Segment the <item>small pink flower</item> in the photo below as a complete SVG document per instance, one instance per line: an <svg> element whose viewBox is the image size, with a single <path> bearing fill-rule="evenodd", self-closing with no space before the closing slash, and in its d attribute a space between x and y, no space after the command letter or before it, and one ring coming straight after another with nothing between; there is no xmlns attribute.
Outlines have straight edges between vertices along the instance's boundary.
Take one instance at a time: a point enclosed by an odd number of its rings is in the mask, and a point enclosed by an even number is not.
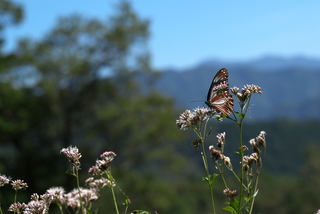
<svg viewBox="0 0 320 214"><path fill-rule="evenodd" d="M66 148L64 148L59 152L65 155L71 163L75 166L80 166L80 162L79 160L82 156L77 147L75 145L74 147L70 146Z"/></svg>
<svg viewBox="0 0 320 214"><path fill-rule="evenodd" d="M4 185L9 183L11 179L11 178L4 175L0 175L0 187L4 186Z"/></svg>
<svg viewBox="0 0 320 214"><path fill-rule="evenodd" d="M28 187L27 183L26 183L22 180L18 179L11 182L11 184L13 189L16 190L26 189Z"/></svg>

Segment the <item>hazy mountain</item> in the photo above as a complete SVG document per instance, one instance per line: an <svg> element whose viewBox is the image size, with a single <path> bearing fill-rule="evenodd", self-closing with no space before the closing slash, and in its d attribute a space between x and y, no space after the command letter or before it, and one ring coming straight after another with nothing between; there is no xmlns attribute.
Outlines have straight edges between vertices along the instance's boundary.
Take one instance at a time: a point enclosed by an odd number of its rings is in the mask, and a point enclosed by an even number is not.
<svg viewBox="0 0 320 214"><path fill-rule="evenodd" d="M162 76L156 81L156 87L162 92L175 98L177 105L183 109L187 108L191 109L198 106L204 106L204 102L213 77L219 69L224 67L228 69L229 73L229 83L230 87L236 86L241 89L244 84L254 84L262 87L263 95L255 95L252 101L252 107L248 116L253 119L271 119L280 117L295 118L315 118L320 119L320 59L311 59L300 57L289 58L273 57L270 56L246 62L230 62L214 60L208 60L188 69L183 70L179 70L170 69L164 70Z"/></svg>

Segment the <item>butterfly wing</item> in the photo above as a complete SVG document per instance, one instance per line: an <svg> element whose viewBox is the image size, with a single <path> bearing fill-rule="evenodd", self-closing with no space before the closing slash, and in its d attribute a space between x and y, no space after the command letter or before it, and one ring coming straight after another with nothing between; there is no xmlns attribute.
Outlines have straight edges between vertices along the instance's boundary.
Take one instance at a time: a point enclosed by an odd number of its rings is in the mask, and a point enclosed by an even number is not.
<svg viewBox="0 0 320 214"><path fill-rule="evenodd" d="M232 111L234 103L233 97L232 96L228 91L228 71L224 68L220 70L219 70L213 79L210 87L208 92L206 104L212 109L214 109L219 112L223 114L230 115Z"/></svg>

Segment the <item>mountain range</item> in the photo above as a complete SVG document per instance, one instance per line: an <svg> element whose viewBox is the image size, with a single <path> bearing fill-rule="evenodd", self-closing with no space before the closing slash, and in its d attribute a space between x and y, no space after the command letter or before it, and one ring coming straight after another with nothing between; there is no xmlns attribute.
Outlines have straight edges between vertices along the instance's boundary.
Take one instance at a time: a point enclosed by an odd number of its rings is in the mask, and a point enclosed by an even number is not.
<svg viewBox="0 0 320 214"><path fill-rule="evenodd" d="M209 87L216 72L222 68L226 68L229 73L229 87L236 86L241 89L246 84L253 84L261 87L263 94L255 94L251 101L248 117L253 120L266 120L279 118L302 119L320 119L320 59L314 59L303 57L296 57L288 58L273 56L266 56L261 58L245 62L237 62L217 60L212 59L204 61L192 67L184 69L163 69L162 74L156 82L155 87L163 93L174 98L177 106L182 109L192 109L199 106L201 107L205 106L204 102L206 98Z"/></svg>

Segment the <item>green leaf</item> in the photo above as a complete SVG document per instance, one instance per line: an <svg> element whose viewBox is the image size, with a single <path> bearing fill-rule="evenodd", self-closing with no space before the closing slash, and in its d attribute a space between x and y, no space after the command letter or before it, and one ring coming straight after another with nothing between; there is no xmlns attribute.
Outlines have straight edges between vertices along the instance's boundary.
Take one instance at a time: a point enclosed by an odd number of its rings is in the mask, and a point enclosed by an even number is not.
<svg viewBox="0 0 320 214"><path fill-rule="evenodd" d="M235 214L237 213L235 209L233 207L229 206L225 207L222 209L225 210Z"/></svg>
<svg viewBox="0 0 320 214"><path fill-rule="evenodd" d="M216 178L217 177L220 175L215 173L211 175L208 176L210 177L202 177L202 181L205 181L209 183L210 187L212 186L214 181Z"/></svg>
<svg viewBox="0 0 320 214"><path fill-rule="evenodd" d="M235 113L241 118L244 119L246 115L242 113L238 112Z"/></svg>
<svg viewBox="0 0 320 214"><path fill-rule="evenodd" d="M238 210L240 206L240 204L239 200L238 200L234 198L233 198L231 202L230 201L230 206L231 206L236 210Z"/></svg>

